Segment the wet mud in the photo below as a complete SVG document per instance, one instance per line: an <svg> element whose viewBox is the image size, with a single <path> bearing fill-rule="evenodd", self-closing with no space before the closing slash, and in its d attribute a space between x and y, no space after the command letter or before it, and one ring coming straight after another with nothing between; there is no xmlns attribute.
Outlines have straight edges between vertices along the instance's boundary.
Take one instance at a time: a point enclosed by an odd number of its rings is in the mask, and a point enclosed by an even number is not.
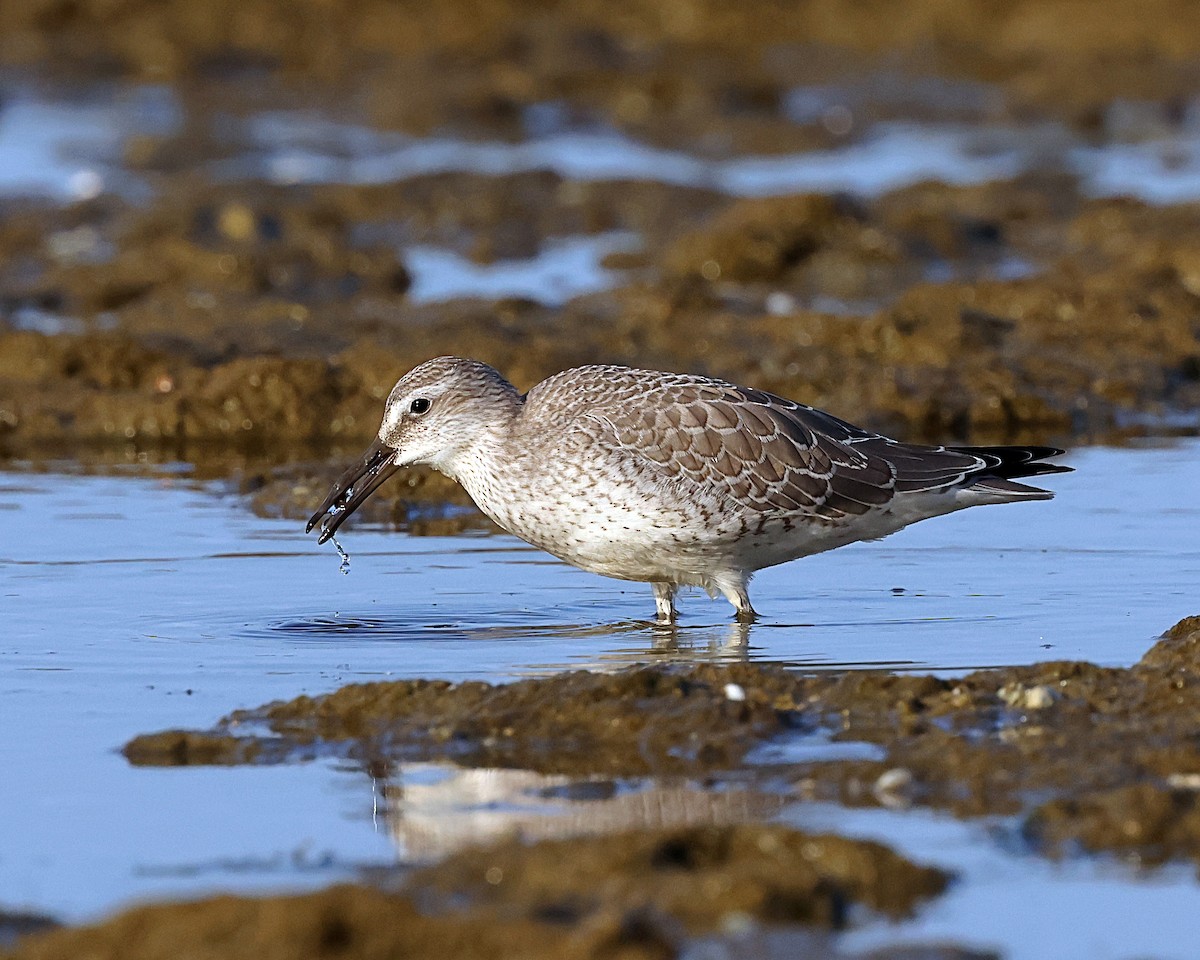
<svg viewBox="0 0 1200 960"><path fill-rule="evenodd" d="M590 957L598 954L568 946L568 934L520 919L427 918L407 898L365 887L338 886L310 895L256 899L227 896L194 902L135 908L97 926L74 928L24 940L4 957L26 960L88 956L103 960L121 958L160 960L180 956L181 944L187 944L190 956L231 960L333 955L360 958L452 956L467 958L504 957ZM672 956L668 953L628 952L631 957Z"/></svg>
<svg viewBox="0 0 1200 960"><path fill-rule="evenodd" d="M836 929L845 926L850 905L860 903L894 918L910 913L916 903L942 892L949 878L941 871L914 865L877 843L800 832L772 825L737 825L661 832L641 831L583 840L543 841L532 846L517 840L464 852L414 874L409 882L429 898L441 896L518 909L529 915L559 914L565 922L578 923L599 910L645 910L674 918L693 934L720 929L725 917L742 915L766 922L815 924Z"/></svg>
<svg viewBox="0 0 1200 960"><path fill-rule="evenodd" d="M0 60L9 65L45 64L60 74L181 82L218 78L232 83L302 82L358 97L375 122L423 133L449 123L517 135L525 131L527 108L547 102L564 102L575 115L606 120L640 136L717 145L780 140L779 115L792 87L829 80L876 89L871 117L935 102L953 115L1055 115L1086 128L1103 123L1106 108L1118 97L1161 105L1164 121L1195 88L1200 36L1187 0L1162 0L1135 10L1114 0L1082 6L1071 0L946 4L923 0L889 4L726 5L715 1L661 4L640 0L545 7L520 0L482 0L439 9L374 0L346 0L298 9L282 0L198 7L183 0L164 3L85 1L68 5L20 4L4 10ZM808 123L793 124L789 148L850 132L844 118L819 113ZM948 82L949 89L903 82L904 73L914 68ZM1003 98L973 88L954 90L953 82L1001 86Z"/></svg>
<svg viewBox="0 0 1200 960"><path fill-rule="evenodd" d="M883 681L888 697L870 696L871 679L850 674L839 681L837 696L823 703L839 711L841 736L882 744L888 755L881 763L833 763L814 766L798 783L806 795L835 797L847 803L937 807L965 817L1007 813L1021 819L1025 839L1042 852L1061 856L1082 850L1113 853L1149 865L1180 857L1200 863L1200 818L1197 814L1200 760L1194 734L1200 710L1200 618L1191 617L1174 626L1133 668L1105 668L1079 662L1053 662L998 671L982 671L951 682L925 677L898 677Z"/></svg>
<svg viewBox="0 0 1200 960"><path fill-rule="evenodd" d="M670 831L640 830L599 838L529 843L510 841L461 853L392 883L390 889L345 885L298 897L250 898L222 897L197 902L137 908L99 925L27 938L7 956L15 960L72 956L145 960L178 956L179 943L189 943L189 956L231 959L336 955L355 958L395 957L674 958L691 938L729 928L803 924L836 930L846 926L850 911L863 908L897 918L943 890L949 878L940 870L914 865L880 844L765 825L696 828Z"/></svg>
<svg viewBox="0 0 1200 960"><path fill-rule="evenodd" d="M744 668L693 667L677 673L649 667L609 674L582 671L503 684L414 680L349 685L323 697L303 697L229 715L213 733L171 731L134 738L124 748L125 757L137 765L184 765L202 763L284 762L330 750L367 761L448 758L464 765L526 769L547 773L623 775L700 773L734 768L753 745L782 731L793 717L792 680L785 671L744 667L746 679L755 681L744 699L731 699L724 687L737 682Z"/></svg>
<svg viewBox="0 0 1200 960"><path fill-rule="evenodd" d="M366 763L438 758L473 767L503 767L582 776L676 775L779 779L783 765L756 766L750 751L763 744L832 733L834 741L876 743L886 754L878 760L834 760L788 766L789 789L807 798L892 807L928 806L964 816L1016 816L1027 840L1042 852L1108 851L1151 864L1174 858L1200 859L1200 754L1193 735L1200 718L1200 618L1189 618L1176 625L1132 668L1107 668L1076 661L974 672L960 679L866 671L801 676L783 669L750 664L639 667L610 674L572 673L496 686L478 682L401 681L347 686L325 697L306 697L233 713L212 732L169 731L137 737L123 749L130 762L141 765L292 762L322 755L347 756Z"/></svg>

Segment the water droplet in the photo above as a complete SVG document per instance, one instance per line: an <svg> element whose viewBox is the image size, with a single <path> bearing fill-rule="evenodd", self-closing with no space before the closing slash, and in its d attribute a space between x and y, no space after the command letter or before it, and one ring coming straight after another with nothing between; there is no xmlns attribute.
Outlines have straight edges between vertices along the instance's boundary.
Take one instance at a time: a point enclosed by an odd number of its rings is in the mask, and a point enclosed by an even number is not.
<svg viewBox="0 0 1200 960"><path fill-rule="evenodd" d="M337 540L331 536L331 541L334 545L341 560L339 570L344 575L348 575L350 568L350 558L348 554Z"/></svg>

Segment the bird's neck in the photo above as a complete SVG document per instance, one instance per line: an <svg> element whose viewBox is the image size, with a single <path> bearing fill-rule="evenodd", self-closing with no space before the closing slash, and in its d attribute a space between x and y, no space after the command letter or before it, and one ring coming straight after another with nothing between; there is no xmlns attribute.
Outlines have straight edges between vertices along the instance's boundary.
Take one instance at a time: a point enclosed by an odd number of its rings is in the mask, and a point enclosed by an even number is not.
<svg viewBox="0 0 1200 960"><path fill-rule="evenodd" d="M506 451L512 435L514 422L520 411L519 401L496 407L488 418L474 425L469 434L463 436L445 451L444 456L432 465L442 473L460 483L474 496L479 488L496 475L507 458Z"/></svg>

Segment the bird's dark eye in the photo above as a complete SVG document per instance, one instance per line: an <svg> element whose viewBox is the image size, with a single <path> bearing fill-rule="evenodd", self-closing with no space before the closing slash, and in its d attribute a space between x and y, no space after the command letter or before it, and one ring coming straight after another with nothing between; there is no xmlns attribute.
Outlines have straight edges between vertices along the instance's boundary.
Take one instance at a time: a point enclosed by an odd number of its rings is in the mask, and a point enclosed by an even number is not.
<svg viewBox="0 0 1200 960"><path fill-rule="evenodd" d="M410 405L410 411L414 414L418 415L423 414L429 410L432 402L427 398L419 397L413 400Z"/></svg>

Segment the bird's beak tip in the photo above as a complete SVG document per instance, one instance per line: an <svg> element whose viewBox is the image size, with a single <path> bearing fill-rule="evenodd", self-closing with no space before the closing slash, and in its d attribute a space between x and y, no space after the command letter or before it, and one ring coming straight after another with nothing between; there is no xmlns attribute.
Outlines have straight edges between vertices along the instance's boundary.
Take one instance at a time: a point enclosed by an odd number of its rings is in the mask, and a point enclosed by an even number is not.
<svg viewBox="0 0 1200 960"><path fill-rule="evenodd" d="M389 477L400 468L394 461L396 452L377 440L354 465L349 467L335 483L329 494L318 509L309 519L305 528L307 534L320 525L318 544L323 544L331 539L342 522L349 516Z"/></svg>

